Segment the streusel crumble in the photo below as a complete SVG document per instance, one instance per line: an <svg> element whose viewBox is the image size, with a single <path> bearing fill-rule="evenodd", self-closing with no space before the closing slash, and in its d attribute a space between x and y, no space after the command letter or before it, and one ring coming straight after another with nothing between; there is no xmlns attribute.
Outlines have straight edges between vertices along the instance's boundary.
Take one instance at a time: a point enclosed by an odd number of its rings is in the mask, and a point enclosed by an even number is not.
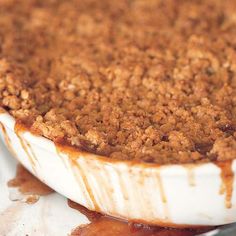
<svg viewBox="0 0 236 236"><path fill-rule="evenodd" d="M31 130L56 142L63 141L84 150L117 159L161 163L184 163L206 161L222 161L236 158L236 1L226 0L189 1L181 0L121 0L117 1L99 0L44 0L0 0L0 105L19 121L29 126Z"/></svg>

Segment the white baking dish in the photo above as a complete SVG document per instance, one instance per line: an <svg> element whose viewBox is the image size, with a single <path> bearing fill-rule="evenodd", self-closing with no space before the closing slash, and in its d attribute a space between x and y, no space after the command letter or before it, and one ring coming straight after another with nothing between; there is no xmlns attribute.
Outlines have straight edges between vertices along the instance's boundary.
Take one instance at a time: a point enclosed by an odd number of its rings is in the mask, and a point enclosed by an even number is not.
<svg viewBox="0 0 236 236"><path fill-rule="evenodd" d="M57 146L51 141L45 138L34 135L27 131L17 132L15 128L15 120L9 114L3 113L0 116L0 120L2 128L1 136L3 140L15 157L30 171L40 179L56 191L76 202L90 209L102 212L112 216L130 220L145 222L152 224L166 225L170 226L207 225L219 225L236 222L236 182L232 175L236 170L236 161L227 164L228 168L233 171L231 174L222 172L224 168L220 168L217 164L209 163L202 164L170 165L158 166L154 164L134 163L130 162L109 160L109 158L103 157L93 154L87 153L68 147Z"/></svg>

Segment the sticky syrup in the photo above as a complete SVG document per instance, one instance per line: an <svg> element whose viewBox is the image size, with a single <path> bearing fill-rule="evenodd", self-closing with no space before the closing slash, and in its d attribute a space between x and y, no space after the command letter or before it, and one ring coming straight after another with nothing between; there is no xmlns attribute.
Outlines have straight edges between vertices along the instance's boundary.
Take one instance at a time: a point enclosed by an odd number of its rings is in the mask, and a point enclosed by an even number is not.
<svg viewBox="0 0 236 236"><path fill-rule="evenodd" d="M189 229L179 229L167 228L136 223L122 221L91 211L80 205L69 200L68 201L68 205L72 208L77 210L81 213L85 215L92 222L88 224L80 226L76 228L71 232L70 236L98 236L96 235L103 236L121 236L119 235L126 236L193 236L210 230L214 227L201 228Z"/></svg>
<svg viewBox="0 0 236 236"><path fill-rule="evenodd" d="M231 208L232 206L232 202L231 202L233 190L234 174L233 170L232 169L232 160L224 162L218 162L217 165L221 170L221 177L222 183L220 191L220 194L225 194L225 203L227 208Z"/></svg>
<svg viewBox="0 0 236 236"><path fill-rule="evenodd" d="M9 187L17 187L20 192L21 193L28 196L26 202L30 204L37 202L39 198L39 196L44 196L49 194L53 192L54 191L35 177L21 165L19 164L18 164L15 178L9 181L8 184Z"/></svg>

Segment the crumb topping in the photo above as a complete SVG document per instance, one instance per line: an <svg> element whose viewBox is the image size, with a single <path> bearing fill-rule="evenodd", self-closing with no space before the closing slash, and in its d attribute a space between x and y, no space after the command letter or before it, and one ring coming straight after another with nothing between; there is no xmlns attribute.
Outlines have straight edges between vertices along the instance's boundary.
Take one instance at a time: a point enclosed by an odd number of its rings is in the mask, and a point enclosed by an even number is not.
<svg viewBox="0 0 236 236"><path fill-rule="evenodd" d="M31 130L56 142L64 141L83 150L122 160L134 160L161 164L174 163L186 163L212 161L224 161L236 158L236 1L226 0L189 1L181 0L121 0L117 1L77 0L50 0L46 1L36 0L0 0L0 105L19 121L29 126Z"/></svg>

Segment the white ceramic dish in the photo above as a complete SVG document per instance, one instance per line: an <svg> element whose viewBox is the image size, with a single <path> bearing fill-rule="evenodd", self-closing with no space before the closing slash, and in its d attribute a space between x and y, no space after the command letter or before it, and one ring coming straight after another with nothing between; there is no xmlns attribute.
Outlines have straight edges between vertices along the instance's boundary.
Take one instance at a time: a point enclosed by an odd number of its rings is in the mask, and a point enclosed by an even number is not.
<svg viewBox="0 0 236 236"><path fill-rule="evenodd" d="M173 225L183 226L194 225L219 225L231 223L236 221L236 181L230 173L224 173L224 169L215 164L211 163L192 165L167 165L159 166L152 164L145 164L117 161L111 161L107 158L88 153L78 151L71 148L62 148L57 146L48 139L34 135L27 131L23 132L16 132L15 125L15 121L8 113L0 114L0 120L2 127L1 137L15 157L30 171L53 189L74 201L90 209L102 212L115 217L154 224L174 226ZM228 169L235 173L236 169L236 161L228 164Z"/></svg>

